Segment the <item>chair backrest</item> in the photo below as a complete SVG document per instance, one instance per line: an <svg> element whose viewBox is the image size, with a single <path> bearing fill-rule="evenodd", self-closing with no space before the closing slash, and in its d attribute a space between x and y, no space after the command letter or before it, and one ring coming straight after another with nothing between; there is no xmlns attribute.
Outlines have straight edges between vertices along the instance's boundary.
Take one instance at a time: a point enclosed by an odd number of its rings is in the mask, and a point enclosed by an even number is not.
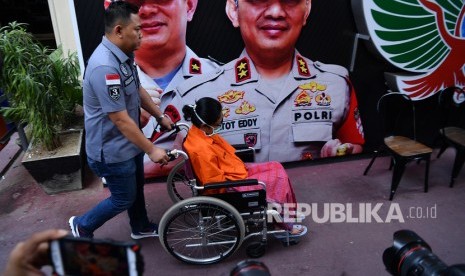
<svg viewBox="0 0 465 276"><path fill-rule="evenodd" d="M455 127L465 128L465 90L457 87L448 87L441 91L439 96L440 116L440 126L443 130L446 127L456 126Z"/></svg>
<svg viewBox="0 0 465 276"><path fill-rule="evenodd" d="M416 129L415 106L411 99L407 95L397 92L390 92L385 94L378 100L377 109L380 121L380 125L382 129L383 137L394 136L392 135L403 136L416 140Z"/></svg>

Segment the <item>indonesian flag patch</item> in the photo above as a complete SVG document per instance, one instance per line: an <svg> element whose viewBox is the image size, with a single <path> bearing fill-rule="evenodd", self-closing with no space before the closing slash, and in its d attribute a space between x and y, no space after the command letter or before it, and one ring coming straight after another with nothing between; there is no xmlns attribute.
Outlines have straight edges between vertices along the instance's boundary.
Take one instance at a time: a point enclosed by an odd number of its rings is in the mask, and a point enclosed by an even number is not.
<svg viewBox="0 0 465 276"><path fill-rule="evenodd" d="M121 90L120 92L121 87L121 83L120 76L117 74L107 74L105 77L106 84L108 88L108 94L112 99L116 101L120 98L121 94Z"/></svg>
<svg viewBox="0 0 465 276"><path fill-rule="evenodd" d="M106 76L105 74L105 78L106 84L107 86L112 85L121 85L121 82L119 74L107 74Z"/></svg>

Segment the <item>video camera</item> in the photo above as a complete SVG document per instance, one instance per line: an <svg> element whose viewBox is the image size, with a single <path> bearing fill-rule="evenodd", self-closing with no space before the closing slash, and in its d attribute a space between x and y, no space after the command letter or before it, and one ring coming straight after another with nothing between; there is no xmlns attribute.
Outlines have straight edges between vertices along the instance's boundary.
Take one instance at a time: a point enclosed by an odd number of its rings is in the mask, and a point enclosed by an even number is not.
<svg viewBox="0 0 465 276"><path fill-rule="evenodd" d="M386 249L383 254L383 261L386 268L389 273L396 276L461 276L465 276L465 264L461 264L450 266L448 266L432 253L431 247L420 237L415 232L408 230L401 230L394 233L393 238L393 246Z"/></svg>

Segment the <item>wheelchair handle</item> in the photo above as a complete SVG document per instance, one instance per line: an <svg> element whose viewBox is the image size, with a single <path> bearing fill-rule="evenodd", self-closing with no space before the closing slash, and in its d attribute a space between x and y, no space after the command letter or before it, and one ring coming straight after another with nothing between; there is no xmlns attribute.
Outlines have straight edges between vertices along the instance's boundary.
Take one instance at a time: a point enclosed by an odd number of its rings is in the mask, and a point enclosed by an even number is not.
<svg viewBox="0 0 465 276"><path fill-rule="evenodd" d="M149 139L154 143L155 143L159 136L163 134L174 135L184 130L187 133L190 127L190 125L186 123L178 122L177 123L171 124L171 130L169 130L161 126L160 127L159 132L156 128L154 131L151 138Z"/></svg>
<svg viewBox="0 0 465 276"><path fill-rule="evenodd" d="M166 154L168 155L169 159L169 161L172 161L176 159L180 156L182 156L183 159L186 160L188 159L188 155L184 151L175 149L171 150L166 150Z"/></svg>
<svg viewBox="0 0 465 276"><path fill-rule="evenodd" d="M174 129L174 133L177 133L181 131L181 130L185 130L187 132L189 130L190 126L189 124L180 122L176 122L178 123L175 123L171 125L172 129L173 131Z"/></svg>

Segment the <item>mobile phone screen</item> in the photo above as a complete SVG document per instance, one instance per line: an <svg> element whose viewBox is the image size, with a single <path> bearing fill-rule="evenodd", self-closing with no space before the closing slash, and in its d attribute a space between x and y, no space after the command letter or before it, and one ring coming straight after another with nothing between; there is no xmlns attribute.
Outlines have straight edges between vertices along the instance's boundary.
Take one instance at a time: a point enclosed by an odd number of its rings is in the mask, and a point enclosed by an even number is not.
<svg viewBox="0 0 465 276"><path fill-rule="evenodd" d="M127 276L137 275L136 252L139 248L136 244L125 244L99 240L72 238L65 238L51 242L51 251L52 259L56 272L60 275L129 275Z"/></svg>

